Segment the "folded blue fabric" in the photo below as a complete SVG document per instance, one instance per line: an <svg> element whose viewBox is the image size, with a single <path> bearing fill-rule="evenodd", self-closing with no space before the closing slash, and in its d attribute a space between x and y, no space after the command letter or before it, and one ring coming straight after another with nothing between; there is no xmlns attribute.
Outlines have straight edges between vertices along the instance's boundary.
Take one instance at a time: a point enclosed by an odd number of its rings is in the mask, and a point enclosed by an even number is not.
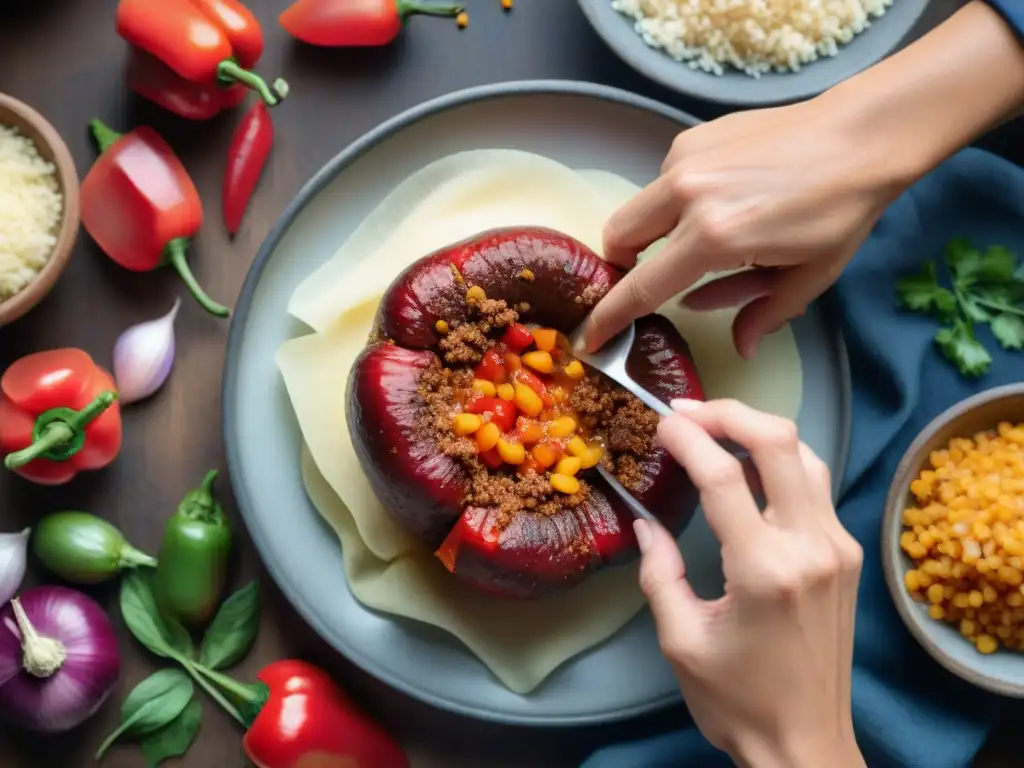
<svg viewBox="0 0 1024 768"><path fill-rule="evenodd" d="M901 196L887 211L831 293L848 345L853 381L853 435L839 509L841 520L864 547L864 564L857 614L853 686L853 709L858 741L870 768L960 768L969 764L987 737L1002 700L965 684L932 661L904 628L887 591L880 563L880 521L890 481L905 449L930 420L952 404L983 389L1024 379L1024 353L1003 351L984 327L976 330L993 357L990 373L976 381L967 381L939 355L932 340L938 326L932 318L898 310L893 286L899 277L926 261L941 257L949 240L964 236L980 247L1000 243L1024 258L1024 171L993 155L970 148L945 163ZM690 722L684 731L600 750L584 763L584 768L711 768L732 765L725 754L713 749Z"/></svg>

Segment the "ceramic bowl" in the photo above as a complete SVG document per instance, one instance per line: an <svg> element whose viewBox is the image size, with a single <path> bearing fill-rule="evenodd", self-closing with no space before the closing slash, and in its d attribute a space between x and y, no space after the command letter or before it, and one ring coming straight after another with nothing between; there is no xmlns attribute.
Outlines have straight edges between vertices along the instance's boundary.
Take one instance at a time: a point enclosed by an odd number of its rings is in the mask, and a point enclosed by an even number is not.
<svg viewBox="0 0 1024 768"><path fill-rule="evenodd" d="M63 197L62 219L56 236L57 240L49 260L35 280L14 296L0 303L0 326L6 325L23 316L43 300L53 287L69 262L79 230L79 178L69 149L56 130L42 115L26 104L12 97L0 93L0 125L12 126L35 143L40 156L56 166L58 184Z"/></svg>
<svg viewBox="0 0 1024 768"><path fill-rule="evenodd" d="M886 580L899 614L915 638L936 661L961 678L975 685L1002 695L1024 698L1024 653L1000 649L992 654L982 654L958 632L958 626L930 619L927 604L916 602L905 589L904 576L913 566L911 559L903 553L899 545L904 509L915 504L910 492L910 484L927 464L930 452L943 447L954 437L970 437L979 432L995 428L999 422L1024 423L1024 383L1017 383L987 390L957 403L935 418L910 445L899 464L887 498L882 531L882 559Z"/></svg>
<svg viewBox="0 0 1024 768"><path fill-rule="evenodd" d="M763 106L793 102L814 96L878 62L898 48L910 34L928 5L928 0L896 0L882 17L871 20L870 26L840 48L837 57L819 59L803 66L799 71L780 73L770 72L755 78L735 70L727 70L721 76L690 68L686 63L678 62L663 51L650 47L634 29L634 20L616 10L610 0L577 0L587 20L612 51L626 64L652 80L683 95L723 104L739 106Z"/></svg>

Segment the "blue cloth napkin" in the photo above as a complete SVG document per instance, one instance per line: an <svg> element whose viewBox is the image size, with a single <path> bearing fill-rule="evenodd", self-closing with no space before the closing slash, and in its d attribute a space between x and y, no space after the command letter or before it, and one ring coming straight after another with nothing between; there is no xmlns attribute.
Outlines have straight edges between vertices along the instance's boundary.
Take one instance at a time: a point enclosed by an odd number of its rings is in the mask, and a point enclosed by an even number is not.
<svg viewBox="0 0 1024 768"><path fill-rule="evenodd" d="M864 565L857 610L853 684L853 710L858 741L870 768L958 768L969 765L987 737L1002 700L963 683L930 659L908 633L895 610L885 584L880 561L880 522L888 487L897 464L908 445L927 423L950 405L978 391L1024 378L1024 352L1003 352L984 326L977 333L994 358L990 372L979 381L967 381L938 354L932 340L937 327L933 318L898 310L894 292L896 279L926 260L940 258L949 239L967 237L977 246L1003 244L1024 258L1024 170L981 150L969 149L949 160L910 189L889 208L831 293L849 348L853 382L853 435L839 507L840 519L864 547ZM732 765L726 756L712 747L689 721L686 730L649 740L601 749L584 763L584 768L712 768Z"/></svg>

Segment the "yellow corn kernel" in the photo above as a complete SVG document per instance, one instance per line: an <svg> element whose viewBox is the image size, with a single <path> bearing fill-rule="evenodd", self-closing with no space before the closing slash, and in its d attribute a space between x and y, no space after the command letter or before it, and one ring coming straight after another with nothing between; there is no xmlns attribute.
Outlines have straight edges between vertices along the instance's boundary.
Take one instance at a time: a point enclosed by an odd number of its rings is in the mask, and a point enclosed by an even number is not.
<svg viewBox="0 0 1024 768"><path fill-rule="evenodd" d="M920 588L920 584L918 570L912 569L905 572L904 580L906 589L910 592L917 592Z"/></svg>
<svg viewBox="0 0 1024 768"><path fill-rule="evenodd" d="M515 392L514 388L511 384L505 383L504 384L498 385L496 389L496 393L499 398L506 401L511 401L515 399Z"/></svg>
<svg viewBox="0 0 1024 768"><path fill-rule="evenodd" d="M538 416L543 409L543 402L538 394L530 387L520 382L514 383L515 401L518 408L526 415L534 418Z"/></svg>
<svg viewBox="0 0 1024 768"><path fill-rule="evenodd" d="M550 480L551 485L555 490L565 494L570 495L577 493L580 488L579 481L575 477L563 474L556 473L551 475Z"/></svg>
<svg viewBox="0 0 1024 768"><path fill-rule="evenodd" d="M487 422L476 432L475 437L479 452L485 452L494 448L497 444L501 434L498 425L492 422Z"/></svg>
<svg viewBox="0 0 1024 768"><path fill-rule="evenodd" d="M577 428L577 422L572 416L562 416L548 423L547 428L549 435L558 438L568 437L574 434Z"/></svg>
<svg viewBox="0 0 1024 768"><path fill-rule="evenodd" d="M973 637L977 630L977 626L973 620L964 618L960 623L960 633L965 637L969 638Z"/></svg>
<svg viewBox="0 0 1024 768"><path fill-rule="evenodd" d="M971 590L968 595L969 601L969 605L974 608L980 608L984 603L984 597L981 591L975 590Z"/></svg>
<svg viewBox="0 0 1024 768"><path fill-rule="evenodd" d="M941 604L944 599L944 590L942 584L933 584L928 588L927 595L929 602L936 604Z"/></svg>
<svg viewBox="0 0 1024 768"><path fill-rule="evenodd" d="M449 332L449 326L447 322L442 319L438 319L435 324L435 328L438 333L445 334Z"/></svg>
<svg viewBox="0 0 1024 768"><path fill-rule="evenodd" d="M473 391L486 396L495 396L496 390L494 383L483 379L474 379L472 385Z"/></svg>
<svg viewBox="0 0 1024 768"><path fill-rule="evenodd" d="M998 641L990 635L982 634L977 636L975 640L977 649L981 653L986 654L990 654L996 651L998 647Z"/></svg>
<svg viewBox="0 0 1024 768"><path fill-rule="evenodd" d="M524 353L521 357L523 363L533 369L541 373L550 374L553 370L553 360L550 352L539 350L536 350Z"/></svg>
<svg viewBox="0 0 1024 768"><path fill-rule="evenodd" d="M481 302L486 299L486 295L484 291L480 286L474 285L469 288L466 293L466 299L471 302Z"/></svg>
<svg viewBox="0 0 1024 768"><path fill-rule="evenodd" d="M581 467L581 459L578 457L564 457L556 465L554 472L558 474L573 476L577 474Z"/></svg>
<svg viewBox="0 0 1024 768"><path fill-rule="evenodd" d="M534 281L535 277L534 273L529 268L521 270L519 277L524 280L529 281Z"/></svg>
<svg viewBox="0 0 1024 768"><path fill-rule="evenodd" d="M586 443L580 436L576 435L569 440L567 447L568 452L573 456L582 457L586 455L589 449L588 445Z"/></svg>
<svg viewBox="0 0 1024 768"><path fill-rule="evenodd" d="M467 413L459 413L454 417L453 424L453 431L458 436L466 436L474 433L478 431L482 425L483 421L479 415Z"/></svg>
<svg viewBox="0 0 1024 768"><path fill-rule="evenodd" d="M469 21L469 15L466 11L461 11L456 17L456 24L459 29L464 29L468 27Z"/></svg>
<svg viewBox="0 0 1024 768"><path fill-rule="evenodd" d="M525 460L526 454L525 447L520 443L509 442L499 438L497 445L497 452L504 462L514 465L522 464Z"/></svg>
<svg viewBox="0 0 1024 768"><path fill-rule="evenodd" d="M932 619L937 620L942 620L945 616L945 610L942 605L934 604L929 607L929 615Z"/></svg>
<svg viewBox="0 0 1024 768"><path fill-rule="evenodd" d="M583 378L585 372L582 364L577 360L573 360L567 364L564 369L564 373L570 378L576 380Z"/></svg>
<svg viewBox="0 0 1024 768"><path fill-rule="evenodd" d="M603 449L599 446L591 446L584 455L580 457L581 461L581 467L584 469L588 469L597 465L601 460L603 456Z"/></svg>

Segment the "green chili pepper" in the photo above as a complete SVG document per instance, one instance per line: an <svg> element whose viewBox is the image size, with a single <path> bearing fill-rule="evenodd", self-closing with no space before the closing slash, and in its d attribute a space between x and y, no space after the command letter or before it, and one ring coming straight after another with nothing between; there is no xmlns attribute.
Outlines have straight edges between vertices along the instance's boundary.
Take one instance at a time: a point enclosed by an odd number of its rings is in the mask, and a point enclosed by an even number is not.
<svg viewBox="0 0 1024 768"><path fill-rule="evenodd" d="M213 496L212 487L219 472L212 470L206 474L200 487L186 494L175 513L167 523L159 554L154 583L154 591L161 613L192 627L204 626L211 618L217 607L226 580L228 560L231 546L231 532L220 504Z"/></svg>
<svg viewBox="0 0 1024 768"><path fill-rule="evenodd" d="M62 578L78 584L96 584L116 575L123 569L141 566L157 566L155 559L132 546L118 529L106 520L86 512L76 511L62 511L45 516L35 527L33 534L33 551L44 566Z"/></svg>

